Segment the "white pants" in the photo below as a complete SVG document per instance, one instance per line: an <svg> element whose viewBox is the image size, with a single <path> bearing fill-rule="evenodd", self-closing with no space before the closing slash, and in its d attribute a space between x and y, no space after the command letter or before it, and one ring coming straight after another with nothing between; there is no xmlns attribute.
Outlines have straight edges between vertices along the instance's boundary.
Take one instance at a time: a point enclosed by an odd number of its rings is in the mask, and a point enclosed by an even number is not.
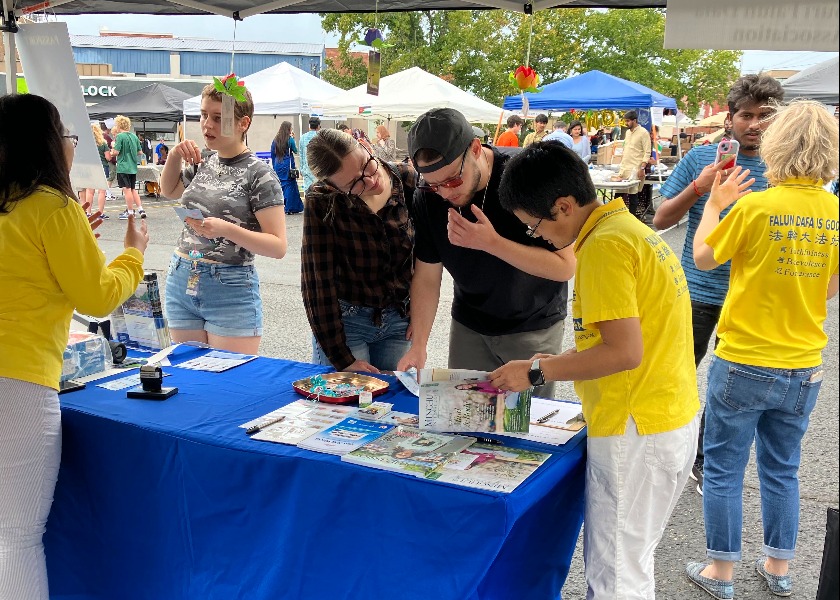
<svg viewBox="0 0 840 600"><path fill-rule="evenodd" d="M651 600L655 599L654 553L687 480L696 454L699 413L690 423L674 431L641 436L631 415L623 436L591 437L587 438L587 456L584 531L584 557L587 586L587 600L621 600L640 599Z"/></svg>
<svg viewBox="0 0 840 600"><path fill-rule="evenodd" d="M0 600L48 600L48 585L44 549L42 540L58 474L61 450L60 410L56 391L50 388L14 379L0 377L0 489Z"/></svg>

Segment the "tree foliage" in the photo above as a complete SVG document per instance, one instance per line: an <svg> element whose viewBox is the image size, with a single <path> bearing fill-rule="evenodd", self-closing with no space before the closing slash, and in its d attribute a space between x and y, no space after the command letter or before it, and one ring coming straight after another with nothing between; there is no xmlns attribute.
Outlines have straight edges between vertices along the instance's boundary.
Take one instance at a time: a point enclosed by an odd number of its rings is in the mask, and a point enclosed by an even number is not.
<svg viewBox="0 0 840 600"><path fill-rule="evenodd" d="M383 50L381 64L383 77L416 65L499 106L506 96L516 93L508 81L508 74L527 62L539 72L542 85L595 69L645 85L677 100L678 106L689 115L695 115L701 102L722 102L731 83L739 74L740 51L663 49L665 14L663 9L622 9L606 10L562 8L538 11L531 16L502 10L466 11L425 11L373 14L334 13L322 15L322 26L325 32L339 35L339 57L327 63L323 76L326 80L345 89L366 82L366 72L363 61L349 54L352 43L362 38L369 27L378 26L390 47Z"/></svg>

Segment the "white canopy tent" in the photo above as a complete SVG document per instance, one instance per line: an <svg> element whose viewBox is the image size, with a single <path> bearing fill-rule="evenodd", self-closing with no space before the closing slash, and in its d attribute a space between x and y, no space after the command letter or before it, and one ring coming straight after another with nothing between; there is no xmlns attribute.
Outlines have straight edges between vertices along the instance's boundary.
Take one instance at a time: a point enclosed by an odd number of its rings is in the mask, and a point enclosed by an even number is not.
<svg viewBox="0 0 840 600"><path fill-rule="evenodd" d="M323 104L323 113L325 117L346 117L372 119L405 120L412 121L431 108L446 107L453 108L464 114L469 122L496 123L502 114L507 112L417 67L412 68L381 78L379 84L379 96L374 96L366 94L366 83L328 99Z"/></svg>
<svg viewBox="0 0 840 600"><path fill-rule="evenodd" d="M324 100L342 92L341 88L335 86L285 62L278 64L245 77L244 81L254 100L255 114L268 115L285 115L318 114ZM184 114L188 116L199 116L201 96L195 96L184 101Z"/></svg>

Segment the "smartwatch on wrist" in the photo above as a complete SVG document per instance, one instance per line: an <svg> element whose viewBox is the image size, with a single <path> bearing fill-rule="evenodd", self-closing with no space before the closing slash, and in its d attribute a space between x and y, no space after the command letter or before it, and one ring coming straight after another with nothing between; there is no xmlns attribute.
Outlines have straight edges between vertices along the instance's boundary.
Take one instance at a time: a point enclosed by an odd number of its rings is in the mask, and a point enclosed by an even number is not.
<svg viewBox="0 0 840 600"><path fill-rule="evenodd" d="M530 369L528 373L528 377L531 385L535 387L545 385L545 379L544 374L540 367L540 359L535 359L532 364Z"/></svg>

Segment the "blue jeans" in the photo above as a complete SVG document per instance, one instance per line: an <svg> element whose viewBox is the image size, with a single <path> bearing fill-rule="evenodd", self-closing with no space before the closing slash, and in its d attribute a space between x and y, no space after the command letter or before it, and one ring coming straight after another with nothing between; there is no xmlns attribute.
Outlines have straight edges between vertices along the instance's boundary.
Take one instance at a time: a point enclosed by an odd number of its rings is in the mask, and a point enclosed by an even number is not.
<svg viewBox="0 0 840 600"><path fill-rule="evenodd" d="M373 320L375 309L351 304L343 300L339 300L346 343L356 360L364 360L380 370L395 370L398 362L410 347L411 343L405 338L410 318L401 316L395 308L382 309L381 325L377 326ZM313 362L325 366L333 366L313 336Z"/></svg>
<svg viewBox="0 0 840 600"><path fill-rule="evenodd" d="M809 417L815 405L822 380L820 367L790 370L748 366L713 357L709 370L706 406L705 459L703 502L708 557L728 561L741 561L742 503L744 472L749 459L751 446L755 438L764 534L764 553L770 557L785 560L793 559L799 524L799 488L798 473L801 457L801 441L808 426Z"/></svg>

